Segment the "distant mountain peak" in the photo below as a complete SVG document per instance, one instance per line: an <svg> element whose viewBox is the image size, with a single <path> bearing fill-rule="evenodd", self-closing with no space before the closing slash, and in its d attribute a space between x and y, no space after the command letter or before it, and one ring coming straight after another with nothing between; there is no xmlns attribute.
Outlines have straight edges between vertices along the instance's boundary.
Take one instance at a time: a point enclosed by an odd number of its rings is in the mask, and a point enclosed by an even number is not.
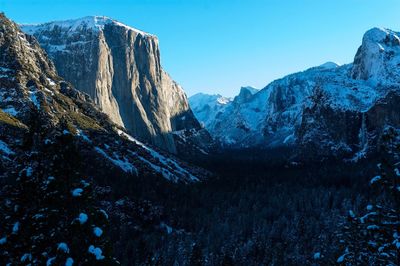
<svg viewBox="0 0 400 266"><path fill-rule="evenodd" d="M335 154L348 153L350 157L366 147L366 136L378 136L386 122L399 128L399 121L393 103L398 100L400 84L400 34L387 29L375 28L365 33L362 44L359 48L353 64L339 65L333 62L327 62L321 65L277 79L255 94L245 87L240 89L240 93L232 103L221 108L209 108L209 104L204 106L198 105L193 110L206 127L217 142L224 146L239 148L248 147L276 147L290 145L295 145L300 150L304 147L317 153ZM375 139L371 138L370 142L372 151ZM323 149L320 145L325 145L328 149ZM318 145L313 147L317 140Z"/></svg>
<svg viewBox="0 0 400 266"><path fill-rule="evenodd" d="M333 69L339 67L340 65L334 62L330 61L327 62L319 66L319 68L329 69Z"/></svg>
<svg viewBox="0 0 400 266"><path fill-rule="evenodd" d="M188 99L192 102L191 105L193 104L196 106L197 104L202 105L206 104L215 103L221 105L225 105L231 102L232 100L233 99L229 97L225 97L219 94L211 94L201 93L197 93L195 94Z"/></svg>
<svg viewBox="0 0 400 266"><path fill-rule="evenodd" d="M259 90L253 87L249 86L244 86L246 87L241 87L239 94L234 98L234 102L238 103L242 103L247 101L255 94L259 91Z"/></svg>
<svg viewBox="0 0 400 266"><path fill-rule="evenodd" d="M258 92L259 90L251 86L243 86L242 88L241 86L240 93L243 91L247 91L251 93L252 94L254 94Z"/></svg>

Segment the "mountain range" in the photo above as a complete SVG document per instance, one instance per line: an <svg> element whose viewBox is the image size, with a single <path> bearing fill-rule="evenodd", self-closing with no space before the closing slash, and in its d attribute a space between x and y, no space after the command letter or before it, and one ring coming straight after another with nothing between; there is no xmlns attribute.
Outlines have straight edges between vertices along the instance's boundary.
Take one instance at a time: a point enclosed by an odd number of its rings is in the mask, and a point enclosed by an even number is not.
<svg viewBox="0 0 400 266"><path fill-rule="evenodd" d="M260 90L249 86L240 88L238 95L232 98L199 93L188 99L182 87L169 76L162 67L157 37L107 17L96 16L32 25L18 25L0 12L0 265L306 265L330 265L337 261L338 247L343 241L339 233L343 213L358 208L371 197L361 183L376 164L373 156L382 152L381 147L388 137L389 128L400 129L400 34L387 29L374 28L366 32L352 64L340 65L331 62L277 79ZM289 155L275 165L264 158L281 152ZM391 242L383 249L373 244L378 251L395 247L400 239L397 234L389 234ZM374 177L372 184L382 179L383 175ZM391 170L390 175L399 176L396 168ZM398 187L392 186L393 193L398 193ZM377 164L381 170L390 166Z"/></svg>
<svg viewBox="0 0 400 266"><path fill-rule="evenodd" d="M400 35L388 29L374 28L365 33L362 43L355 56L353 63L340 66L331 62L283 77L272 82L259 91L242 88L239 95L234 100L222 101L223 97L219 95L214 96L201 94L194 95L189 100L195 115L215 139L222 147L266 149L280 147L292 147L294 154L300 154L303 159L305 155L321 156L337 156L355 160L377 151L380 137L385 127L392 126L398 128L400 124L398 108L399 95Z"/></svg>

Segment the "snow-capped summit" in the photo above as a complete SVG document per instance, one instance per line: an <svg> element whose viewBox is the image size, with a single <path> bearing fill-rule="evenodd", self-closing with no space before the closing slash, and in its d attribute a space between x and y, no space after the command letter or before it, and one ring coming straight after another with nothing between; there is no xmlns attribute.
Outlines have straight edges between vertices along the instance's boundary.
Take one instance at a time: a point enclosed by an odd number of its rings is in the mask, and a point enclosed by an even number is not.
<svg viewBox="0 0 400 266"><path fill-rule="evenodd" d="M363 37L363 43L368 42L378 43L385 42L385 41L388 37L389 39L393 38L399 40L397 32L393 31L390 29L378 27L374 27L366 32Z"/></svg>
<svg viewBox="0 0 400 266"><path fill-rule="evenodd" d="M133 31L144 36L151 36L155 37L155 36L145 32L129 26L110 18L105 16L87 16L82 18L59 21L49 22L41 24L25 24L21 25L24 31L29 34L33 35L37 32L47 30L53 30L55 26L63 29L67 29L67 31L72 33L78 30L88 29L98 31L104 29L105 25L114 24L125 28L125 29Z"/></svg>
<svg viewBox="0 0 400 266"><path fill-rule="evenodd" d="M191 108L196 108L201 107L205 105L213 103L214 104L221 105L225 105L231 102L232 100L231 98L222 96L219 94L213 94L213 95L202 93L198 93L188 98L191 106Z"/></svg>
<svg viewBox="0 0 400 266"><path fill-rule="evenodd" d="M199 93L189 97L189 103L192 110L197 119L207 128L211 127L210 123L216 120L216 116L226 108L232 102L232 98L222 96L218 94L212 95L201 93Z"/></svg>
<svg viewBox="0 0 400 266"><path fill-rule="evenodd" d="M368 80L373 83L399 83L400 79L400 71L398 67L400 63L400 34L392 30L381 28L373 28L366 32L363 37L362 44L358 50L354 60L354 65L352 71L352 77L358 79Z"/></svg>

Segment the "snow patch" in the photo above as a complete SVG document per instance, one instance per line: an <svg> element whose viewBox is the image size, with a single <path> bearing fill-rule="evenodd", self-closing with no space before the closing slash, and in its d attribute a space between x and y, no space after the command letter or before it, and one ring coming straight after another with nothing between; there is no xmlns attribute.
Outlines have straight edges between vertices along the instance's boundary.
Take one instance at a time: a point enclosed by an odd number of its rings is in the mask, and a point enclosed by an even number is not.
<svg viewBox="0 0 400 266"><path fill-rule="evenodd" d="M40 102L37 95L38 92L35 87L30 87L28 91L29 96L30 100L34 105L37 109L40 109Z"/></svg>
<svg viewBox="0 0 400 266"><path fill-rule="evenodd" d="M73 259L69 257L69 259L68 257L65 263L65 266L72 266L74 262L74 260Z"/></svg>
<svg viewBox="0 0 400 266"><path fill-rule="evenodd" d="M165 229L167 233L167 234L171 234L173 232L173 228L172 227L168 225L163 222L160 224L160 227Z"/></svg>
<svg viewBox="0 0 400 266"><path fill-rule="evenodd" d="M21 257L20 261L23 262L31 261L32 259L32 255L30 253L26 253Z"/></svg>
<svg viewBox="0 0 400 266"><path fill-rule="evenodd" d="M53 258L49 258L46 263L46 266L50 266L54 264L53 263L56 259L56 257L51 257Z"/></svg>
<svg viewBox="0 0 400 266"><path fill-rule="evenodd" d="M102 252L101 248L93 246L94 245L90 245L88 251L90 253L94 255L96 259L97 260L101 260L105 258L102 254Z"/></svg>
<svg viewBox="0 0 400 266"><path fill-rule="evenodd" d="M25 170L26 174L27 177L31 177L33 173L33 171L32 167L29 166L29 168L28 166Z"/></svg>
<svg viewBox="0 0 400 266"><path fill-rule="evenodd" d="M321 258L321 253L320 252L316 252L313 256L314 259L317 260Z"/></svg>
<svg viewBox="0 0 400 266"><path fill-rule="evenodd" d="M6 154L7 155L13 155L16 153L12 151L6 143L0 140L0 152L2 152Z"/></svg>
<svg viewBox="0 0 400 266"><path fill-rule="evenodd" d="M73 190L72 191L71 193L73 197L78 197L82 196L83 189L81 188L77 188Z"/></svg>
<svg viewBox="0 0 400 266"><path fill-rule="evenodd" d="M89 143L93 143L92 142L90 139L82 130L78 129L77 128L77 133L76 131L77 136L81 137L82 139Z"/></svg>
<svg viewBox="0 0 400 266"><path fill-rule="evenodd" d="M8 107L1 110L3 111L3 112L15 117L18 113L18 111L13 107Z"/></svg>
<svg viewBox="0 0 400 266"><path fill-rule="evenodd" d="M121 130L117 130L118 134L125 137L130 141L140 146L146 150L151 156L159 161L165 167L160 167L143 158L139 156L141 160L147 163L155 170L163 175L166 179L175 181L175 182L179 181L174 177L188 177L192 181L197 181L201 180L190 173L190 172L183 168L175 161L162 155L156 151L148 147L131 136ZM177 170L175 171L169 170L167 169L171 169L171 166ZM135 153L131 152L132 154L136 155Z"/></svg>
<svg viewBox="0 0 400 266"><path fill-rule="evenodd" d="M58 244L57 249L58 250L59 250L65 253L69 253L69 248L67 244L63 242L62 242Z"/></svg>
<svg viewBox="0 0 400 266"><path fill-rule="evenodd" d="M123 159L124 160L119 159L115 159L111 157L102 149L98 147L95 147L95 150L109 160L115 165L122 169L124 172L133 174L138 175L138 171L136 167L131 164L124 156Z"/></svg>
<svg viewBox="0 0 400 266"><path fill-rule="evenodd" d="M381 181L381 176L377 175L379 176L375 176L375 177L371 179L370 183L371 185L379 181L380 179Z"/></svg>
<svg viewBox="0 0 400 266"><path fill-rule="evenodd" d="M107 212L101 209L100 211L107 220L108 220L109 216L108 216Z"/></svg>
<svg viewBox="0 0 400 266"><path fill-rule="evenodd" d="M18 222L14 223L12 230L13 235L14 234L17 234L19 230L20 226L20 224L21 223Z"/></svg>
<svg viewBox="0 0 400 266"><path fill-rule="evenodd" d="M47 79L48 83L49 81L50 86L55 86L56 84L52 79L48 78Z"/></svg>
<svg viewBox="0 0 400 266"><path fill-rule="evenodd" d="M93 232L96 237L100 237L103 233L103 230L102 229L98 227L94 227Z"/></svg>
<svg viewBox="0 0 400 266"><path fill-rule="evenodd" d="M84 213L80 213L78 217L79 218L77 218L80 223L80 224L84 224L86 223L88 219L88 215Z"/></svg>

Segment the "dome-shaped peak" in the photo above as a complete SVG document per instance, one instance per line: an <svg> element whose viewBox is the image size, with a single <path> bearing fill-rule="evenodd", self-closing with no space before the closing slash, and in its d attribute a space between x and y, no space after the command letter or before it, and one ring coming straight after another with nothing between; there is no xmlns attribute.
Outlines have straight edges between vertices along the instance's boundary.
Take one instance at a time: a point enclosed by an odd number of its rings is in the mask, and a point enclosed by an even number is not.
<svg viewBox="0 0 400 266"><path fill-rule="evenodd" d="M375 27L369 30L364 35L362 44L358 50L354 60L352 71L352 77L356 79L370 80L370 81L375 83L380 82L387 82L390 80L398 82L398 63L400 56L400 34L389 29Z"/></svg>
<svg viewBox="0 0 400 266"><path fill-rule="evenodd" d="M235 102L238 103L243 103L247 101L252 98L253 95L258 92L258 90L250 86L245 86L247 87L241 87L240 92L234 99Z"/></svg>
<svg viewBox="0 0 400 266"><path fill-rule="evenodd" d="M388 36L398 39L399 39L398 35L400 34L389 29L383 28L375 27L369 30L365 33L363 38L363 42L382 42L386 40Z"/></svg>
<svg viewBox="0 0 400 266"><path fill-rule="evenodd" d="M245 93L249 93L253 95L254 94L258 92L259 90L253 87L249 86L243 86L245 87L241 87L239 95L240 94Z"/></svg>
<svg viewBox="0 0 400 266"><path fill-rule="evenodd" d="M339 67L340 65L334 62L330 61L327 62L319 66L320 68L329 69L333 69Z"/></svg>

